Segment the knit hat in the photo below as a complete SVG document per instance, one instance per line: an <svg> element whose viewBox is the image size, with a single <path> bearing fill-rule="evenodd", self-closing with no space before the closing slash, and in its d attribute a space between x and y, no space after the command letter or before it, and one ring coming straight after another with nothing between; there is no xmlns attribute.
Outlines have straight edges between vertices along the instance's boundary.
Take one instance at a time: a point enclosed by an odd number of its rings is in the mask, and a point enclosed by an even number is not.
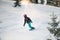
<svg viewBox="0 0 60 40"><path fill-rule="evenodd" d="M27 17L26 13L25 15L24 13L24 17Z"/></svg>

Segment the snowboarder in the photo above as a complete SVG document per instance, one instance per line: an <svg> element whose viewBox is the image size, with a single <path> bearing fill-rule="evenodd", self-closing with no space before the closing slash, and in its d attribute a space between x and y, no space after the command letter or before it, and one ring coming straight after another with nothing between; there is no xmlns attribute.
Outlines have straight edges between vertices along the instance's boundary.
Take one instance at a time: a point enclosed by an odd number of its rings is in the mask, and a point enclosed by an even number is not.
<svg viewBox="0 0 60 40"><path fill-rule="evenodd" d="M24 18L24 22L23 26L25 26L26 22L27 23L30 29L30 31L34 29L35 29L35 28L31 26L32 20L28 17L27 16L25 13Z"/></svg>
<svg viewBox="0 0 60 40"><path fill-rule="evenodd" d="M21 6L19 2L22 0L15 0L16 2L15 1L15 6L13 7Z"/></svg>

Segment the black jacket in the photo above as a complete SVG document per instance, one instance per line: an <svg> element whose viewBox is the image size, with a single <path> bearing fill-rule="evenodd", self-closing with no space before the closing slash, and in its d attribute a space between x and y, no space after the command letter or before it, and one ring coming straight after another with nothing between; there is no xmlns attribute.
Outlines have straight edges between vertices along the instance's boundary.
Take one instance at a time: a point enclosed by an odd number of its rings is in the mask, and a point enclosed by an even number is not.
<svg viewBox="0 0 60 40"><path fill-rule="evenodd" d="M24 20L24 25L22 26L25 26L25 24L31 22L32 24L32 20L28 17L27 16Z"/></svg>
<svg viewBox="0 0 60 40"><path fill-rule="evenodd" d="M24 20L26 23L31 22L33 21L28 17L27 16Z"/></svg>

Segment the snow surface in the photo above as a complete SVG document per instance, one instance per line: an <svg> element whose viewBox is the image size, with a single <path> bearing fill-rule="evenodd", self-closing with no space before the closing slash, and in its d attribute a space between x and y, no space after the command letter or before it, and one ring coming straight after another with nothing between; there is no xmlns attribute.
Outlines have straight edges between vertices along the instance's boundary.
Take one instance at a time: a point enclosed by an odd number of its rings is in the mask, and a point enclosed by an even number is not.
<svg viewBox="0 0 60 40"><path fill-rule="evenodd" d="M56 40L54 36L51 34L50 33L47 28L48 27L48 23L50 19L50 13L51 15L53 11L56 15L57 15L59 20L60 20L59 17L60 19L60 8L52 6L48 6L39 4L31 4L33 3L27 4L23 4L22 2L21 7L12 7L15 5L13 3L15 2L12 2L0 1L0 40L47 40L49 38L53 39L51 40ZM36 28L37 29L33 31L29 31L29 28L27 24L26 23L25 28L23 25L24 19L23 15L25 14L29 15L27 16L31 18L33 22L32 25L32 26Z"/></svg>

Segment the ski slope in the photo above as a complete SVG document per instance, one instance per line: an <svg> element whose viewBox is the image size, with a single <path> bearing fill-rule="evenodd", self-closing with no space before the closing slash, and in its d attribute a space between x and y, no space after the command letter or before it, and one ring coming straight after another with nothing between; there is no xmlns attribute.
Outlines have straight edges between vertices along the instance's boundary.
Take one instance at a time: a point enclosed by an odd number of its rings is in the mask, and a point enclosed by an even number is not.
<svg viewBox="0 0 60 40"><path fill-rule="evenodd" d="M35 4L29 3L30 4L25 3L27 4L22 3L21 6L22 7L12 7L15 5L13 3L15 2L4 1L0 1L0 39L3 40L47 40L49 38L53 39L51 40L56 40L54 36L51 34L50 33L47 28L49 26L48 23L50 20L50 13L51 15L53 11L56 15L57 15L59 20L60 20L59 18L60 16L60 8L52 6L48 6L39 4ZM29 31L29 28L27 24L26 23L25 27L23 26L24 20L23 14L24 15L25 14L29 15L27 16L31 18L33 22L32 25L32 26L36 28L37 29L33 31Z"/></svg>

